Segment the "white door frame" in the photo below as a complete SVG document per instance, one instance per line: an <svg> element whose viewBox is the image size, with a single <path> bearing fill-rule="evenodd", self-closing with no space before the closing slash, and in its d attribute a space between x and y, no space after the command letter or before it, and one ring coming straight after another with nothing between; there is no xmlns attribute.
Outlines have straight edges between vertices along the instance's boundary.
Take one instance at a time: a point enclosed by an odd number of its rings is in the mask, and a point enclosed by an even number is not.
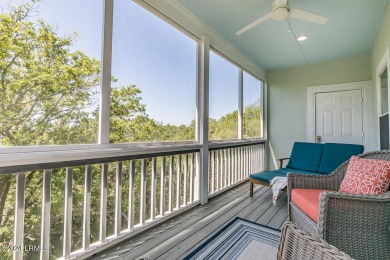
<svg viewBox="0 0 390 260"><path fill-rule="evenodd" d="M379 63L376 69L376 88L377 98L376 119L379 119L379 116L381 116L381 102L382 98L381 91L381 80L380 76L381 74L384 70L386 67L388 74L388 86L390 86L390 68L389 70L390 62L390 45L386 50ZM376 149L380 149L380 132L379 120L377 120L377 126L378 132L377 136L378 148ZM390 100L390 91L388 91L388 100ZM389 110L390 112L390 107ZM389 123L390 125L390 120Z"/></svg>
<svg viewBox="0 0 390 260"><path fill-rule="evenodd" d="M359 82L354 82L337 84L314 86L307 88L307 142L314 142L315 138L315 96L317 93L332 92L337 91L360 90L362 91L362 97L363 127L364 135L363 140L363 144L365 148L365 152L375 150L373 134L374 134L373 124L372 117L372 81L361 81Z"/></svg>

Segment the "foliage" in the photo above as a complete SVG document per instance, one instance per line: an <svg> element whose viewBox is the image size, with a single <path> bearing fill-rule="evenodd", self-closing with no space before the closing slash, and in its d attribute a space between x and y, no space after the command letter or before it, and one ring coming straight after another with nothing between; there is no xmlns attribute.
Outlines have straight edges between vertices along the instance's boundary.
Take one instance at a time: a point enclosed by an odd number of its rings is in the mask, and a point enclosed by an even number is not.
<svg viewBox="0 0 390 260"><path fill-rule="evenodd" d="M0 107L0 142L3 146L58 144L96 142L96 133L89 134L91 120L86 109L92 105L91 97L96 93L96 89L99 79L99 61L90 58L80 51L70 52L69 47L74 40L75 34L63 37L58 36L54 28L42 20L35 23L30 22L25 19L33 6L26 4L15 8L8 13L0 14L0 73L1 77L0 86L0 97L2 101Z"/></svg>
<svg viewBox="0 0 390 260"><path fill-rule="evenodd" d="M246 138L261 137L262 117L260 109L260 102L256 102L252 104L245 107L243 114L243 137Z"/></svg>

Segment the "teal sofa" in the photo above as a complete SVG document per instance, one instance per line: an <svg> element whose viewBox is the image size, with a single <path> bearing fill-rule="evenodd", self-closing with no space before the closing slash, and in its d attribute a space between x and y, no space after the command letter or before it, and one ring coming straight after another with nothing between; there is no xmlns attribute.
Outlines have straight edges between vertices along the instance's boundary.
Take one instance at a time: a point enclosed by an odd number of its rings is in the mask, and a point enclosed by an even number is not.
<svg viewBox="0 0 390 260"><path fill-rule="evenodd" d="M269 186L269 183L272 178L277 176L286 177L289 172L304 174L320 175L332 173L339 165L350 159L351 155L357 155L363 153L364 147L361 145L333 143L327 143L323 144L319 143L295 142L291 154L289 158L285 158L279 159L280 165L279 169L271 171L267 171L251 174L249 178L250 190L250 196L253 196L253 185L257 184ZM283 161L288 159L289 160L288 164L283 169Z"/></svg>

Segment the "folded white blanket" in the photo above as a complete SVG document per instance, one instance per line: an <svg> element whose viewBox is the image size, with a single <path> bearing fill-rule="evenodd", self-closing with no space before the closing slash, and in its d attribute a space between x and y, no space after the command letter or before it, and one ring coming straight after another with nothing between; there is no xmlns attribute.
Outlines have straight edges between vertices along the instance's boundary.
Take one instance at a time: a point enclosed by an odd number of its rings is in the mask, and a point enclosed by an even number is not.
<svg viewBox="0 0 390 260"><path fill-rule="evenodd" d="M280 191L287 186L287 177L275 177L271 179L270 184L272 191L273 194L272 199L273 205L276 205L276 202Z"/></svg>

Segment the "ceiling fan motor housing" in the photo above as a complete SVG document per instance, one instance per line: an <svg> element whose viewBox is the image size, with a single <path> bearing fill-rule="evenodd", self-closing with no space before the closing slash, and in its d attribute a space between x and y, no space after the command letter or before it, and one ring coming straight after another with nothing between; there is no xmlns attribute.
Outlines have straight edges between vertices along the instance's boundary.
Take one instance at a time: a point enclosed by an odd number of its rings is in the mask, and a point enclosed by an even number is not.
<svg viewBox="0 0 390 260"><path fill-rule="evenodd" d="M275 20L282 20L288 17L289 15L289 11L287 7L288 6L282 5L277 5L274 3L273 2L272 11L272 19Z"/></svg>

